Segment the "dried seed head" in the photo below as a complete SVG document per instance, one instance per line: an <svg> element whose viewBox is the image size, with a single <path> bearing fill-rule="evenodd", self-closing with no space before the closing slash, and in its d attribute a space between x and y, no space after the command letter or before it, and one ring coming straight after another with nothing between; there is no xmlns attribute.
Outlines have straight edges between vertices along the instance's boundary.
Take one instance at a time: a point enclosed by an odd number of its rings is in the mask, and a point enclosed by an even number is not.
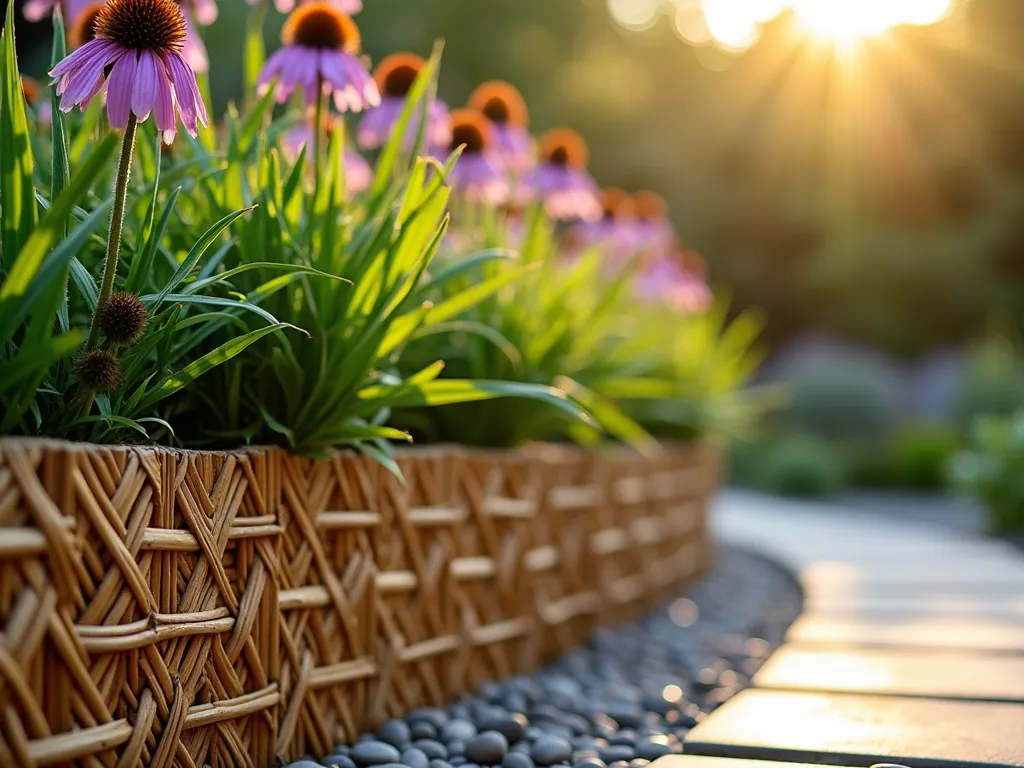
<svg viewBox="0 0 1024 768"><path fill-rule="evenodd" d="M463 154L481 153L487 150L490 143L491 125L484 115L476 110L468 109L453 110L451 117L452 125L452 139L450 147L452 151L464 145Z"/></svg>
<svg viewBox="0 0 1024 768"><path fill-rule="evenodd" d="M98 393L108 392L116 388L121 384L122 374L120 365L116 357L111 353L105 350L95 348L84 353L75 363L75 370L78 381L83 388Z"/></svg>
<svg viewBox="0 0 1024 768"><path fill-rule="evenodd" d="M129 292L119 292L112 294L100 311L99 321L101 330L108 340L119 345L133 345L138 340L146 326L148 321L147 313L141 300L137 295Z"/></svg>
<svg viewBox="0 0 1024 768"><path fill-rule="evenodd" d="M73 48L77 48L96 38L97 21L105 3L97 2L89 5L78 14L70 31L70 39Z"/></svg>
<svg viewBox="0 0 1024 768"><path fill-rule="evenodd" d="M290 14L284 26L282 38L286 45L298 45L318 49L327 49L355 54L359 52L361 44L361 37L358 27L348 15L337 10L328 2L317 1L301 5Z"/></svg>
<svg viewBox="0 0 1024 768"><path fill-rule="evenodd" d="M528 121L528 113L525 101L518 89L508 82L495 80L486 82L477 87L471 95L469 101L469 106L480 111L492 122L498 125L513 125L525 127Z"/></svg>
<svg viewBox="0 0 1024 768"><path fill-rule="evenodd" d="M576 131L566 128L556 128L547 132L541 139L541 156L546 163L578 169L585 169L589 158L586 144Z"/></svg>
<svg viewBox="0 0 1024 768"><path fill-rule="evenodd" d="M416 54L402 52L389 55L380 62L374 72L374 78L382 96L398 98L406 96L425 64L424 59Z"/></svg>
<svg viewBox="0 0 1024 768"><path fill-rule="evenodd" d="M108 0L99 10L95 23L95 36L109 39L129 49L158 51L181 51L186 35L185 19L175 0Z"/></svg>

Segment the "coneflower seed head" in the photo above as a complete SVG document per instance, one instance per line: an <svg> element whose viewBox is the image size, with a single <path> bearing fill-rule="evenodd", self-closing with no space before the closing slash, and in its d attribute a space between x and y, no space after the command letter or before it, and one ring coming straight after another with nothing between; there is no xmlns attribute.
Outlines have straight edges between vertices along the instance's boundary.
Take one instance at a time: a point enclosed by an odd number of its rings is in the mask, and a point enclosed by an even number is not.
<svg viewBox="0 0 1024 768"><path fill-rule="evenodd" d="M463 154L481 153L489 149L491 126L482 113L471 109L460 109L452 111L452 136L451 147L452 151L464 145Z"/></svg>
<svg viewBox="0 0 1024 768"><path fill-rule="evenodd" d="M141 299L135 294L128 292L119 292L112 294L100 311L99 321L101 330L108 340L119 345L131 345L138 341L148 322L147 314Z"/></svg>
<svg viewBox="0 0 1024 768"><path fill-rule="evenodd" d="M359 52L361 45L361 37L358 27L348 15L336 9L328 2L317 1L301 5L289 15L282 33L282 38L286 45L300 45L311 48L343 51L354 54Z"/></svg>
<svg viewBox="0 0 1024 768"><path fill-rule="evenodd" d="M122 375L121 367L116 357L111 353L105 350L95 348L84 353L75 363L75 369L77 380L84 389L99 393L109 392L121 385Z"/></svg>
<svg viewBox="0 0 1024 768"><path fill-rule="evenodd" d="M587 147L585 143L578 133L568 128L558 128L548 131L541 139L541 156L545 162L554 165L565 166L580 170L585 168L589 159Z"/></svg>
<svg viewBox="0 0 1024 768"><path fill-rule="evenodd" d="M422 57L411 53L395 53L384 58L374 71L374 77L382 96L400 98L406 96L422 69L425 63Z"/></svg>
<svg viewBox="0 0 1024 768"><path fill-rule="evenodd" d="M129 49L159 51L173 50L180 52L186 37L186 27L184 17L175 0L108 0L99 10L95 23L95 37L107 38Z"/></svg>
<svg viewBox="0 0 1024 768"><path fill-rule="evenodd" d="M96 29L99 16L104 5L101 1L89 5L78 14L71 29L70 34L72 47L77 48L96 38Z"/></svg>

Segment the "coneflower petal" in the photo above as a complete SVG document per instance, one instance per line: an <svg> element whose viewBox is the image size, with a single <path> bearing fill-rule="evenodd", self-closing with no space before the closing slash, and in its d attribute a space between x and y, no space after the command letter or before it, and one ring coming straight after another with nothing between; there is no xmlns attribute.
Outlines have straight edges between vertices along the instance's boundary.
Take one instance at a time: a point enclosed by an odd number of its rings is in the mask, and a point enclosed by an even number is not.
<svg viewBox="0 0 1024 768"><path fill-rule="evenodd" d="M95 53L85 62L80 70L74 73L73 79L68 73L61 76L57 88L57 92L62 95L61 110L67 112L76 104L81 104L96 87L97 83L102 84L105 68L112 58L116 58L117 52L113 46L105 47L101 46L101 49L94 49Z"/></svg>
<svg viewBox="0 0 1024 768"><path fill-rule="evenodd" d="M154 107L154 117L157 128L164 134L165 140L168 144L173 139L176 132L175 127L174 101L171 89L170 76L165 64L161 59L157 64L159 70L157 80L156 96Z"/></svg>
<svg viewBox="0 0 1024 768"><path fill-rule="evenodd" d="M139 55L136 69L135 78L132 86L131 111L135 114L139 121L145 120L152 111L156 99L158 78L162 76L167 77L164 73L158 70L158 64L156 56L150 50L144 50Z"/></svg>
<svg viewBox="0 0 1024 768"><path fill-rule="evenodd" d="M186 64L180 54L172 51L165 54L164 59L170 73L183 123L191 135L195 136L197 132L197 121L205 126L209 123L205 104L198 90L195 74Z"/></svg>
<svg viewBox="0 0 1024 768"><path fill-rule="evenodd" d="M105 59L112 45L109 41L102 39L96 39L88 42L67 56L49 71L49 75L55 79L60 78L71 71L88 65L96 55Z"/></svg>
<svg viewBox="0 0 1024 768"><path fill-rule="evenodd" d="M131 111L132 93L134 80L137 68L137 57L131 52L126 52L115 61L108 79L107 88L107 107L108 119L111 126L118 129L126 128Z"/></svg>

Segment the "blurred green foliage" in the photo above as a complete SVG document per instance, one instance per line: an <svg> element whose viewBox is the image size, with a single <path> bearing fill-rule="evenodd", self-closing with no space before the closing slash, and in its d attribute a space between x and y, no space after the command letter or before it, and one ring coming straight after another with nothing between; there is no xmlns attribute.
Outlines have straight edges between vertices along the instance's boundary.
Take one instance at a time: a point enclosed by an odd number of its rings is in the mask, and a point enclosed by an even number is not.
<svg viewBox="0 0 1024 768"><path fill-rule="evenodd" d="M769 493L784 496L803 498L827 498L835 496L845 489L847 484L846 470L842 458L831 443L814 436L805 434L789 434L757 443L749 443L732 454L732 469L749 473L750 484Z"/></svg>
<svg viewBox="0 0 1024 768"><path fill-rule="evenodd" d="M796 376L790 385L792 391L790 408L787 413L787 421L791 428L823 438L843 441L877 439L883 438L896 420L897 396L890 381L879 366L868 361L851 359L843 361L832 360Z"/></svg>
<svg viewBox="0 0 1024 768"><path fill-rule="evenodd" d="M965 431L981 416L1006 416L1024 406L1024 359L1014 341L1000 334L991 334L970 347L963 376L955 393L953 406L956 423Z"/></svg>
<svg viewBox="0 0 1024 768"><path fill-rule="evenodd" d="M983 417L976 422L972 431L970 449L958 455L952 463L952 478L959 488L978 499L988 510L990 530L997 533L1024 533L1024 472L1020 471L1024 463L1024 411L1009 417Z"/></svg>
<svg viewBox="0 0 1024 768"><path fill-rule="evenodd" d="M846 456L852 484L862 487L938 492L946 488L949 463L963 445L961 435L949 425L908 423L899 426L889 442L866 447L861 450L847 452Z"/></svg>

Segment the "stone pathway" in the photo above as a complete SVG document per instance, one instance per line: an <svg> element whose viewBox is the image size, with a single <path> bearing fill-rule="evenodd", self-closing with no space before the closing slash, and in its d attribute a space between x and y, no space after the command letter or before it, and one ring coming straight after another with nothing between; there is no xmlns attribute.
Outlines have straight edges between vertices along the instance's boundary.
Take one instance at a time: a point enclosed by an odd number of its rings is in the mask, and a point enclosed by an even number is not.
<svg viewBox="0 0 1024 768"><path fill-rule="evenodd" d="M886 507L851 510L849 505L797 502L729 490L719 498L713 517L719 540L773 557L798 573L806 595L805 613L789 630L786 645L754 676L753 687L732 698L688 734L683 755L660 759L656 768L793 768L823 765L857 768L890 763L911 768L1024 767L1024 551L921 517L899 517Z"/></svg>

